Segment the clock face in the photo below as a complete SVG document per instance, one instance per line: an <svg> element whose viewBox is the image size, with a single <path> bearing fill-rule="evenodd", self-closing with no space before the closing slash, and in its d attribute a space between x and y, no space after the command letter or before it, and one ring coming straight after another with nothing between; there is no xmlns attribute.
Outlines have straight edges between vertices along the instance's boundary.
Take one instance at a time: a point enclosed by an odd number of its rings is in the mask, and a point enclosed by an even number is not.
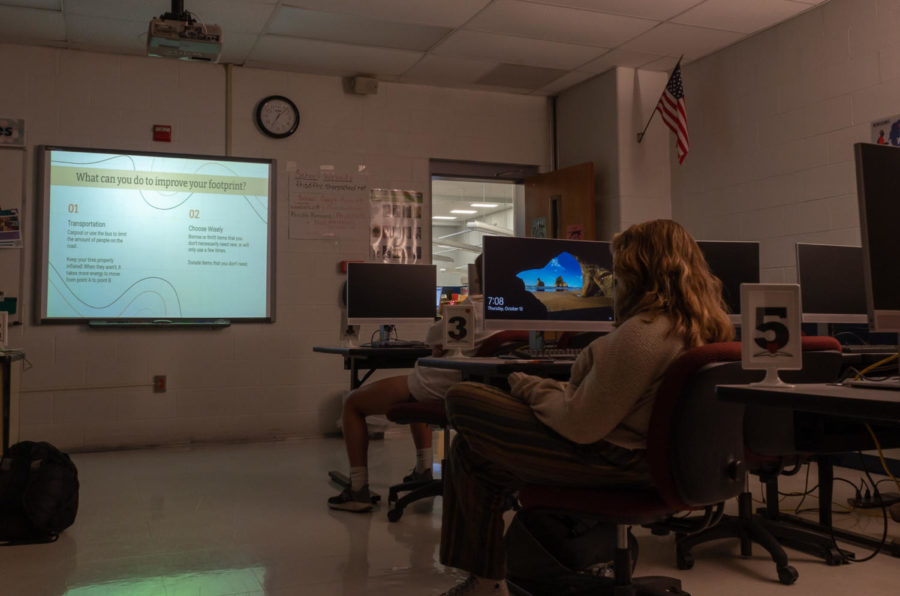
<svg viewBox="0 0 900 596"><path fill-rule="evenodd" d="M299 112L295 104L289 99L283 96L274 95L265 98L257 104L256 117L257 124L262 132L273 138L284 138L289 136L297 130L300 118Z"/></svg>

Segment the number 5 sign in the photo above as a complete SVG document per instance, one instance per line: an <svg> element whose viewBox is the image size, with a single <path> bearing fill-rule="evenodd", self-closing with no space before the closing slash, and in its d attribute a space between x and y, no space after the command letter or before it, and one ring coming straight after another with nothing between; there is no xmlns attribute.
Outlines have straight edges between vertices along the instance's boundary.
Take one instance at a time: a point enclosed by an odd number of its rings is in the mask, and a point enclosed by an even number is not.
<svg viewBox="0 0 900 596"><path fill-rule="evenodd" d="M761 385L786 385L778 377L778 370L798 370L802 368L802 355L800 286L796 284L741 284L742 342L742 365L745 370L762 369L768 371Z"/></svg>
<svg viewBox="0 0 900 596"><path fill-rule="evenodd" d="M465 304L448 305L444 306L444 330L442 343L444 350L452 350L473 349L475 336L474 329L474 314L472 305Z"/></svg>

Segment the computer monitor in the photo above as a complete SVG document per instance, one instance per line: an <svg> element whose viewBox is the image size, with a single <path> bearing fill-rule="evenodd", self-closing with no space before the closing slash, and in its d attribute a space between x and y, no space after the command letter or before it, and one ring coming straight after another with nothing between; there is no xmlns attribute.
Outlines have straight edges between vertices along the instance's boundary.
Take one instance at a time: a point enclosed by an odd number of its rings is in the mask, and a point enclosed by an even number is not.
<svg viewBox="0 0 900 596"><path fill-rule="evenodd" d="M723 287L723 297L729 312L729 317L734 324L740 325L740 284L745 283L759 283L760 279L759 254L759 243L754 241L698 241L697 243L707 262L712 273L721 280Z"/></svg>
<svg viewBox="0 0 900 596"><path fill-rule="evenodd" d="M900 251L900 149L890 146L862 143L854 144L863 259L864 286L866 293L868 322L871 330L879 332L896 332L900 331Z"/></svg>
<svg viewBox="0 0 900 596"><path fill-rule="evenodd" d="M808 323L866 323L866 297L864 287L863 254L861 247L817 244L796 243L798 280L801 287L802 311L802 321Z"/></svg>
<svg viewBox="0 0 900 596"><path fill-rule="evenodd" d="M347 266L347 323L351 325L368 324L393 325L399 322L415 322L430 323L434 321L435 313L436 269L435 265L349 262Z"/></svg>
<svg viewBox="0 0 900 596"><path fill-rule="evenodd" d="M537 331L612 331L614 321L612 287L612 259L609 242L491 236L484 236L483 240L483 272L482 281L485 328L494 330L507 329Z"/></svg>

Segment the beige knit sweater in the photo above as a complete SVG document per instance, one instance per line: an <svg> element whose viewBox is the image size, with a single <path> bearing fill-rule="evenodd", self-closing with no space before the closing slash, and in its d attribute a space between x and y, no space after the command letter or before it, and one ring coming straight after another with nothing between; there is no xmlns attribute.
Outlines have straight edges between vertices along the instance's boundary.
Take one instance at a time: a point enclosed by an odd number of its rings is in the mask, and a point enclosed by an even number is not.
<svg viewBox="0 0 900 596"><path fill-rule="evenodd" d="M512 394L530 405L538 418L560 434L576 443L589 444L602 439L628 449L645 449L648 427L654 398L662 377L668 366L685 348L683 338L675 334L667 336L672 324L671 319L663 314L652 319L646 315L637 315L628 319L612 332L595 340L581 352L572 367L570 381L563 382L515 372L508 376Z"/></svg>

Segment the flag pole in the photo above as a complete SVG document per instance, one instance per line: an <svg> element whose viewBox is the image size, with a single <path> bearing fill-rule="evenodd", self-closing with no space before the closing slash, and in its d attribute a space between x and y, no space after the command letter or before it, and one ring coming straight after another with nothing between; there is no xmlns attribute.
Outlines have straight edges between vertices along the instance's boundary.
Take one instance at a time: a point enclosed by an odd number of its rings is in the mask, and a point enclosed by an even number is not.
<svg viewBox="0 0 900 596"><path fill-rule="evenodd" d="M651 122L657 111L655 107L652 113L645 126L641 132L637 133L637 142L640 144ZM676 64L676 68L673 68L673 73L678 67L683 58L683 53L679 58ZM669 77L671 79L671 73ZM667 86L668 84L668 78L667 80ZM665 92L665 86L664 89Z"/></svg>

